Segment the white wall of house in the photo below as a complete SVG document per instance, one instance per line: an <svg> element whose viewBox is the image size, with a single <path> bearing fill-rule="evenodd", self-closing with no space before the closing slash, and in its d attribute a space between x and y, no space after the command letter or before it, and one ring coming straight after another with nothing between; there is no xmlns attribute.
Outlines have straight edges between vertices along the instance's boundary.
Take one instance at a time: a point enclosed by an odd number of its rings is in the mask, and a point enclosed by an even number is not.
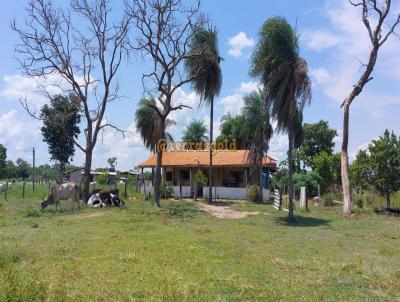
<svg viewBox="0 0 400 302"><path fill-rule="evenodd" d="M183 198L187 198L190 197L191 193L191 191L190 186L182 186L182 196ZM173 186L174 191L173 193L173 197L178 198L180 197L180 187L178 186Z"/></svg>
<svg viewBox="0 0 400 302"><path fill-rule="evenodd" d="M152 197L154 194L154 187L152 186L146 186L145 190L143 186L141 186L140 191L141 189L141 194L147 193L146 194L146 195L150 194ZM189 198L191 194L190 190L190 186L182 186L182 197L185 198ZM173 186L173 197L178 198L180 197L180 187L178 186Z"/></svg>
<svg viewBox="0 0 400 302"><path fill-rule="evenodd" d="M216 198L226 199L241 200L246 200L247 198L247 188L224 187L223 187L213 187L213 197ZM268 201L269 197L269 190L265 189L263 189L263 199L264 201ZM203 190L203 196L204 198L208 198L208 187L204 187Z"/></svg>
<svg viewBox="0 0 400 302"><path fill-rule="evenodd" d="M247 188L223 187L213 187L213 198L223 199L242 200L247 200ZM182 197L187 198L191 197L190 186L182 186ZM180 197L180 186L173 186L173 197L178 198ZM154 194L154 186L146 186L145 191L147 196L150 192L150 196ZM269 190L263 189L263 198L264 202L268 201L270 194ZM203 198L208 198L208 187L203 187ZM141 193L144 194L144 189L142 185L141 189Z"/></svg>

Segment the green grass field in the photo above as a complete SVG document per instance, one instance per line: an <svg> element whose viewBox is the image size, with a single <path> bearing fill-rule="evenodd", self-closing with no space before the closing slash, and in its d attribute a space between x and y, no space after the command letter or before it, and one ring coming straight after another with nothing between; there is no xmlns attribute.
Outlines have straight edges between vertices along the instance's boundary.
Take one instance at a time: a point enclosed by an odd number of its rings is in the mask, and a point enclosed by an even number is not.
<svg viewBox="0 0 400 302"><path fill-rule="evenodd" d="M340 208L312 208L310 213L297 211L297 223L287 225L284 212L276 213L271 206L238 203L231 207L237 210L259 211L264 214L237 220L219 219L199 211L195 203L164 201L161 209L154 208L150 202L129 201L126 208L90 209L86 208L79 212L66 211L62 213L56 213L51 208L43 212L38 210L40 202L15 201L0 201L0 301L265 301L400 301L400 220L376 215L369 211L362 212L350 218L340 216Z"/></svg>

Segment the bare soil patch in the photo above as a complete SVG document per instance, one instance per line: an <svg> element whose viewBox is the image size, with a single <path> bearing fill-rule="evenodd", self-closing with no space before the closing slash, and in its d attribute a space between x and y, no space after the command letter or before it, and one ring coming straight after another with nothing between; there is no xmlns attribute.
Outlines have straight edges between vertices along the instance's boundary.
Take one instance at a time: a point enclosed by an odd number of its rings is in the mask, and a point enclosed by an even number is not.
<svg viewBox="0 0 400 302"><path fill-rule="evenodd" d="M240 219L252 216L263 214L264 213L259 212L239 211L237 211L233 210L226 206L219 206L200 203L198 204L199 208L203 211L207 212L215 217L223 219Z"/></svg>

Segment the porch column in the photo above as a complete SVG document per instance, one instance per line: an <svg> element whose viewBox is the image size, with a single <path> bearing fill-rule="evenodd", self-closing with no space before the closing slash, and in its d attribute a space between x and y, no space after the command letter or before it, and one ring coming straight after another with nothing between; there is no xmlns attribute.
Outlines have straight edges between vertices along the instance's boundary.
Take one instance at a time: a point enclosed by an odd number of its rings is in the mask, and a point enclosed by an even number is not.
<svg viewBox="0 0 400 302"><path fill-rule="evenodd" d="M192 197L194 192L193 191L193 183L194 179L193 170L192 168L189 169L190 175L190 197Z"/></svg>
<svg viewBox="0 0 400 302"><path fill-rule="evenodd" d="M247 189L248 183L248 168L246 167L244 171L244 184Z"/></svg>
<svg viewBox="0 0 400 302"><path fill-rule="evenodd" d="M166 181L166 171L165 167L162 167L162 182L165 183Z"/></svg>
<svg viewBox="0 0 400 302"><path fill-rule="evenodd" d="M151 171L151 183L154 188L154 169L152 166ZM143 173L143 168L142 170L142 175Z"/></svg>

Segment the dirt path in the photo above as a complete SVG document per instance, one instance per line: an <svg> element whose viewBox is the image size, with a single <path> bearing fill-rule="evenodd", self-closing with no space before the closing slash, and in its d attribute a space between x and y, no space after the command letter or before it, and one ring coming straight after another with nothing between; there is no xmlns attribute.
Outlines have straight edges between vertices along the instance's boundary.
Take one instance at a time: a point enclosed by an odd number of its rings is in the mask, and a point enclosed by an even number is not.
<svg viewBox="0 0 400 302"><path fill-rule="evenodd" d="M200 208L200 209L218 218L225 219L238 219L245 218L249 216L253 216L258 215L263 213L259 212L237 211L236 211L229 208L230 207L224 206L209 205L207 204L200 203L198 204Z"/></svg>

